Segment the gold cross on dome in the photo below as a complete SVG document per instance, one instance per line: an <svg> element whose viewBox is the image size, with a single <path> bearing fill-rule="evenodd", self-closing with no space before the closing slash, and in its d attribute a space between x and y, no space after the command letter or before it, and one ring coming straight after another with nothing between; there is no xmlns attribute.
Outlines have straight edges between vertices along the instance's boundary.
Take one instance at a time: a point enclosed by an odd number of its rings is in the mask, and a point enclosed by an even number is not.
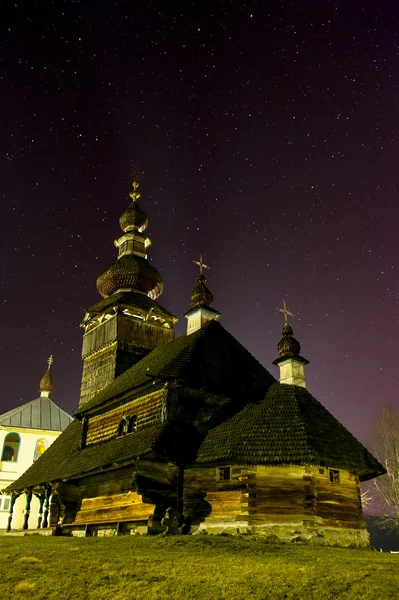
<svg viewBox="0 0 399 600"><path fill-rule="evenodd" d="M131 173L133 180L133 190L134 191L129 194L130 198L134 201L138 200L141 196L141 194L137 191L139 186L139 182L142 174L142 169L140 164L136 162L131 164Z"/></svg>
<svg viewBox="0 0 399 600"><path fill-rule="evenodd" d="M139 184L137 180L134 180L132 184L133 188L134 191L129 193L129 197L134 201L138 200L141 196L141 195L137 190L139 186Z"/></svg>
<svg viewBox="0 0 399 600"><path fill-rule="evenodd" d="M51 368L49 367L53 364L54 360L52 355L50 355L50 358L49 356L47 363L48 361L48 367Z"/></svg>
<svg viewBox="0 0 399 600"><path fill-rule="evenodd" d="M200 267L200 276L202 276L203 269L210 269L210 267L203 263L203 256L204 255L200 254L199 261L193 261L194 263Z"/></svg>
<svg viewBox="0 0 399 600"><path fill-rule="evenodd" d="M283 308L278 308L279 312L282 312L284 315L284 319L285 323L288 323L288 315L292 316L296 316L293 313L288 310L286 305L286 301L287 300L283 299Z"/></svg>

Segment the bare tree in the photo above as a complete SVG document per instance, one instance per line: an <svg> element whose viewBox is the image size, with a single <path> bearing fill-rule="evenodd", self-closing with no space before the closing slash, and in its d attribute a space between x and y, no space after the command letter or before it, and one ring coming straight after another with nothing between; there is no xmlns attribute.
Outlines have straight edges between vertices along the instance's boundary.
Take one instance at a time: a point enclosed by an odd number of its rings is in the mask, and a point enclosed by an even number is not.
<svg viewBox="0 0 399 600"><path fill-rule="evenodd" d="M381 410L375 423L374 430L374 436L373 453L386 470L388 474L375 478L372 482L372 486L367 488L366 493L372 496L372 500L373 508L378 510L381 515L380 523L384 528L395 529L399 530L399 412L388 406L384 406Z"/></svg>

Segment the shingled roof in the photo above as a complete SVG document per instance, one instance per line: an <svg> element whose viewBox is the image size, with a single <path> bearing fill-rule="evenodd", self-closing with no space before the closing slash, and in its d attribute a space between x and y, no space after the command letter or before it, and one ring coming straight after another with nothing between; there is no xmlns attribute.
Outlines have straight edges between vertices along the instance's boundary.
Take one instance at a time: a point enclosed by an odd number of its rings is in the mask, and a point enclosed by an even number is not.
<svg viewBox="0 0 399 600"><path fill-rule="evenodd" d="M206 463L260 465L308 464L322 465L357 471L362 482L385 472L384 468L352 434L334 417L305 389L298 386L276 383L269 388L265 398L261 403L248 405L243 410L208 433L198 452L197 463Z"/></svg>
<svg viewBox="0 0 399 600"><path fill-rule="evenodd" d="M10 485L5 491L12 492L18 492L31 487L64 479L69 479L87 474L115 465L133 461L137 457L150 453L154 446L164 427L163 424L145 428L132 434L117 438L98 444L90 445L79 451L79 445L81 437L81 423L75 420L68 427L53 443L48 449L23 475Z"/></svg>
<svg viewBox="0 0 399 600"><path fill-rule="evenodd" d="M27 471L8 488L17 491L49 482L83 476L114 464L132 461L137 457L151 454L155 457L173 460L176 453L194 457L203 435L196 428L203 429L207 422L211 423L213 414L230 415L248 401L259 402L268 388L275 380L261 364L218 323L211 321L192 335L184 336L157 348L118 378L78 412L85 412L87 408L95 410L108 400L150 382L152 377L184 383L178 396L183 406L170 409L174 416L172 422L147 427L132 434L78 449L81 437L81 423L76 419ZM193 444L197 444L193 453Z"/></svg>
<svg viewBox="0 0 399 600"><path fill-rule="evenodd" d="M167 381L179 381L192 388L200 389L230 397L248 396L248 401L260 401L268 387L275 382L274 377L219 323L212 320L193 334L180 337L169 343L156 348L84 405L78 412L82 412L99 407L109 400L149 381L151 377Z"/></svg>
<svg viewBox="0 0 399 600"><path fill-rule="evenodd" d="M56 431L62 431L72 422L72 417L64 411L48 397L40 397L0 415L0 425L6 426L17 427L32 429L42 429Z"/></svg>

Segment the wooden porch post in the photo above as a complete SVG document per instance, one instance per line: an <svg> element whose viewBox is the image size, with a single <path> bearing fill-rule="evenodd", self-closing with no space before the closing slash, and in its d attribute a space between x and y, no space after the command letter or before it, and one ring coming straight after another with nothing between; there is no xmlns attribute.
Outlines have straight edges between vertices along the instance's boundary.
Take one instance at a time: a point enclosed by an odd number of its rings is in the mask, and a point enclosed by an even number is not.
<svg viewBox="0 0 399 600"><path fill-rule="evenodd" d="M40 529L43 518L43 509L45 498L45 492L41 493L43 494L35 494L39 501L39 507L37 525L37 529Z"/></svg>
<svg viewBox="0 0 399 600"><path fill-rule="evenodd" d="M26 492L26 502L24 514L24 519L23 528L24 530L28 529L28 525L30 513L30 509L32 497L32 490Z"/></svg>
<svg viewBox="0 0 399 600"><path fill-rule="evenodd" d="M48 484L46 484L45 488L44 497L45 495L44 503L44 507L42 524L42 528L47 528L48 526L48 521L50 502L51 490L51 486Z"/></svg>
<svg viewBox="0 0 399 600"><path fill-rule="evenodd" d="M8 523L7 524L7 530L5 531L9 532L11 531L11 527L13 515L14 506L16 501L20 494L16 494L14 492L11 496L9 511Z"/></svg>

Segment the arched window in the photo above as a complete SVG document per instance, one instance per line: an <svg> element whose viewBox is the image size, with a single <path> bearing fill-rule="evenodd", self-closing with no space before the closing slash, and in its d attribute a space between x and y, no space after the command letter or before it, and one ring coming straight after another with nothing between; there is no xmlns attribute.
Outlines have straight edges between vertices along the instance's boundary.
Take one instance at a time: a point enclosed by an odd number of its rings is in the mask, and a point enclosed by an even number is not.
<svg viewBox="0 0 399 600"><path fill-rule="evenodd" d="M5 437L2 455L2 461L17 461L18 457L19 450L20 444L20 436L16 433L10 433Z"/></svg>
<svg viewBox="0 0 399 600"><path fill-rule="evenodd" d="M120 422L118 428L118 437L124 436L124 435L135 432L137 429L137 417L135 416L124 416Z"/></svg>
<svg viewBox="0 0 399 600"><path fill-rule="evenodd" d="M129 421L127 433L129 433L136 432L137 428L137 417L135 416L131 416L129 419Z"/></svg>
<svg viewBox="0 0 399 600"><path fill-rule="evenodd" d="M119 424L118 429L118 437L124 436L127 432L128 425L127 420L126 418L122 418L122 419Z"/></svg>
<svg viewBox="0 0 399 600"><path fill-rule="evenodd" d="M41 438L36 441L34 456L34 461L35 461L47 450L48 446L49 445L47 440L43 438Z"/></svg>

